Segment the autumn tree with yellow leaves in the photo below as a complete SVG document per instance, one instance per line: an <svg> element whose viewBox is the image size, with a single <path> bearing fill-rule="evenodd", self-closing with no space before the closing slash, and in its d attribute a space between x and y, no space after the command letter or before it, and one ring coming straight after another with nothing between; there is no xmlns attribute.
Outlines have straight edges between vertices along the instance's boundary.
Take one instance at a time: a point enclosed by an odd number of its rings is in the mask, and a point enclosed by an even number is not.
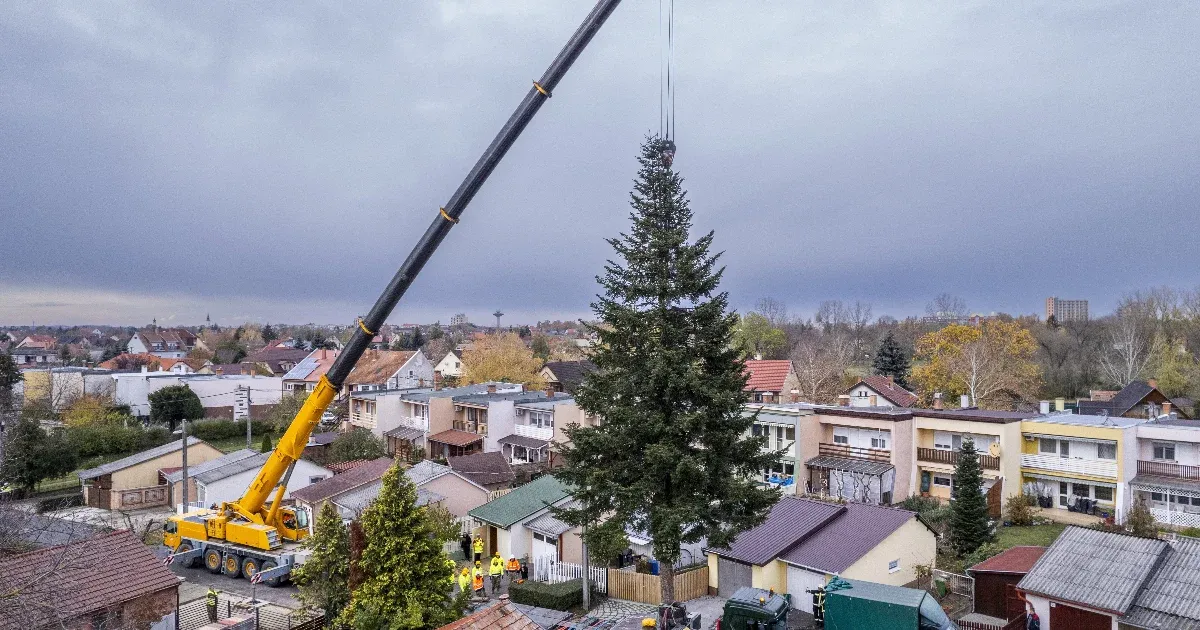
<svg viewBox="0 0 1200 630"><path fill-rule="evenodd" d="M542 363L525 344L523 340L515 333L505 333L498 335L489 335L474 341L472 348L463 354L463 383L470 384L497 381L523 384L529 389L540 389L546 384L540 375Z"/></svg>
<svg viewBox="0 0 1200 630"><path fill-rule="evenodd" d="M925 404L931 404L934 392L940 392L949 398L967 394L973 406L991 409L1008 409L1014 396L1030 399L1036 398L1041 382L1041 369L1035 361L1037 342L1031 333L1015 321L989 320L978 326L952 325L922 336L917 341L911 380L918 389Z"/></svg>

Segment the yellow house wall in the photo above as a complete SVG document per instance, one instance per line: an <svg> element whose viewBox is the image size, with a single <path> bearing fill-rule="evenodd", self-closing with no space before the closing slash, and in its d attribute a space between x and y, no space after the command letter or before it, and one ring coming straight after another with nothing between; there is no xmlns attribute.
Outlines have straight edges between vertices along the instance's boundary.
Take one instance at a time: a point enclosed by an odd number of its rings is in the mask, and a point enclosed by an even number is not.
<svg viewBox="0 0 1200 630"><path fill-rule="evenodd" d="M562 561L581 565L583 556L582 541L582 530L579 528L575 528L561 535L560 542ZM532 545L532 536L530 539Z"/></svg>
<svg viewBox="0 0 1200 630"><path fill-rule="evenodd" d="M897 468L893 490L893 500L898 501L917 491L920 487L912 485L915 472L914 428L912 420L898 421L835 415L813 414L819 423L819 429L815 434L820 436L818 442L833 443L833 434L834 426L874 429L890 432L891 445L891 463ZM818 455L815 444L811 455L804 454L804 459ZM802 442L807 441L805 437Z"/></svg>
<svg viewBox="0 0 1200 630"><path fill-rule="evenodd" d="M159 485L158 470L164 468L177 467L182 466L182 451L178 450L153 459L112 473L112 487L114 491L153 486ZM203 463L224 455L221 451L204 442L199 442L188 447L188 460L189 466ZM195 500L194 494L190 500Z"/></svg>
<svg viewBox="0 0 1200 630"><path fill-rule="evenodd" d="M934 448L934 431L941 431L998 436L1000 451L1000 470L983 469L983 473L989 477L996 475L1004 479L1003 495L1007 497L1021 493L1021 456L1024 441L1022 434L1023 421L1000 424L939 418L930 418L917 416L915 420L918 446L922 448ZM916 466L929 470L952 470L954 467L945 467L935 464L920 462ZM920 484L919 471L914 470L914 490L919 492ZM931 485L931 495L949 497L949 489L941 489L942 494L935 494Z"/></svg>
<svg viewBox="0 0 1200 630"><path fill-rule="evenodd" d="M773 589L777 592L786 592L786 566L782 561L774 560L764 566L752 566L752 586L756 588L765 589Z"/></svg>
<svg viewBox="0 0 1200 630"><path fill-rule="evenodd" d="M1116 461L1118 481L1128 481L1125 471L1126 448L1137 449L1135 428L1124 429L1117 427L1103 427L1071 425L1026 420L1021 422L1022 435L1027 434L1114 441L1117 445ZM1039 440L1025 441L1022 437L1022 453L1037 454L1039 445ZM1110 482L1108 478L1066 473L1054 473L1061 476ZM1131 438L1125 441L1126 430Z"/></svg>
<svg viewBox="0 0 1200 630"><path fill-rule="evenodd" d="M840 577L864 580L891 585L902 586L916 579L915 566L920 565L933 565L936 557L936 535L914 517L894 532L842 573ZM894 560L900 560L900 570L889 574L888 563Z"/></svg>
<svg viewBox="0 0 1200 630"><path fill-rule="evenodd" d="M429 399L429 434L431 435L445 431L453 428L454 412L454 405L451 397L443 397Z"/></svg>
<svg viewBox="0 0 1200 630"><path fill-rule="evenodd" d="M719 588L718 571L718 556L710 553L706 555L709 571L709 588L714 590Z"/></svg>

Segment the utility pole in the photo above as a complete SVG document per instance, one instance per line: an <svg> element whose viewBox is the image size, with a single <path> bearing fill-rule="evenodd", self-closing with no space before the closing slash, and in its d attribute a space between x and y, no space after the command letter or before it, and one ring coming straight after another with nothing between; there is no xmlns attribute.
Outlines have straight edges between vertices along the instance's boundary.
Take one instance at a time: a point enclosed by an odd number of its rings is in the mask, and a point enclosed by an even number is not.
<svg viewBox="0 0 1200 630"><path fill-rule="evenodd" d="M252 448L252 438L251 431L252 433L250 410L250 402L251 388L248 384L245 389L246 393L246 403L247 407L246 416L246 448L248 449Z"/></svg>
<svg viewBox="0 0 1200 630"><path fill-rule="evenodd" d="M187 459L188 451L187 436L187 426L188 420L184 417L181 421L182 442L181 467L182 473L181 494L183 511L187 513L188 495L188 468Z"/></svg>
<svg viewBox="0 0 1200 630"><path fill-rule="evenodd" d="M586 542L586 537L587 527L585 522L582 531L582 535L585 539L582 543L582 599L583 609L586 611L590 609L589 567L588 548Z"/></svg>

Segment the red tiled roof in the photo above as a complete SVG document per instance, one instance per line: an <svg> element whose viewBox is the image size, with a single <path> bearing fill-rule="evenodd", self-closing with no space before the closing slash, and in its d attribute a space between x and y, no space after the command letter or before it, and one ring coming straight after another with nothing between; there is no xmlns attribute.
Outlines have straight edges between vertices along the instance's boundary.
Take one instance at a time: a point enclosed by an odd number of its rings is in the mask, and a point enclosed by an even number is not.
<svg viewBox="0 0 1200 630"><path fill-rule="evenodd" d="M891 381L888 377L881 375L871 375L860 379L851 389L861 383L865 384L896 406L903 407L911 407L920 400L916 395Z"/></svg>
<svg viewBox="0 0 1200 630"><path fill-rule="evenodd" d="M441 627L437 630L541 630L540 626L527 616L519 611L510 603L508 595L502 595L499 601L468 616Z"/></svg>
<svg viewBox="0 0 1200 630"><path fill-rule="evenodd" d="M1047 548L1038 546L1016 546L973 566L967 570L971 572L1006 573L1024 574L1028 573L1045 552Z"/></svg>
<svg viewBox="0 0 1200 630"><path fill-rule="evenodd" d="M792 370L792 363L787 360L746 360L745 365L745 371L749 377L745 390L753 391L783 392L785 379Z"/></svg>
<svg viewBox="0 0 1200 630"><path fill-rule="evenodd" d="M360 459L328 464L326 467L336 474L343 473L368 463L369 460Z"/></svg>
<svg viewBox="0 0 1200 630"><path fill-rule="evenodd" d="M297 500L312 505L331 499L343 493L363 485L379 480L395 462L391 458L381 457L329 478L297 490L292 493L292 497Z"/></svg>
<svg viewBox="0 0 1200 630"><path fill-rule="evenodd" d="M0 592L20 594L0 601L0 630L12 630L53 626L147 595L178 587L181 579L172 573L143 542L127 530L120 530L78 542L0 559Z"/></svg>
<svg viewBox="0 0 1200 630"><path fill-rule="evenodd" d="M383 384L417 353L415 351L366 350L344 382L348 385L359 384Z"/></svg>
<svg viewBox="0 0 1200 630"><path fill-rule="evenodd" d="M452 446L466 446L478 441L482 441L484 436L474 433L455 429L451 429L429 436L428 440L432 442L434 441Z"/></svg>

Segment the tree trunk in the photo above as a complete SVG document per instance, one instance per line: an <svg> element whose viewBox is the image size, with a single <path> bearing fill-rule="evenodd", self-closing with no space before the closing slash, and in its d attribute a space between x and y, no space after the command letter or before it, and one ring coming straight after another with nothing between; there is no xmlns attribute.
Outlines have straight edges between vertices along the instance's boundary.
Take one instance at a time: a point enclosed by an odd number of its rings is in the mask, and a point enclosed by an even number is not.
<svg viewBox="0 0 1200 630"><path fill-rule="evenodd" d="M675 573L673 562L660 560L659 568L663 603L668 605L673 603L675 599L674 579Z"/></svg>

